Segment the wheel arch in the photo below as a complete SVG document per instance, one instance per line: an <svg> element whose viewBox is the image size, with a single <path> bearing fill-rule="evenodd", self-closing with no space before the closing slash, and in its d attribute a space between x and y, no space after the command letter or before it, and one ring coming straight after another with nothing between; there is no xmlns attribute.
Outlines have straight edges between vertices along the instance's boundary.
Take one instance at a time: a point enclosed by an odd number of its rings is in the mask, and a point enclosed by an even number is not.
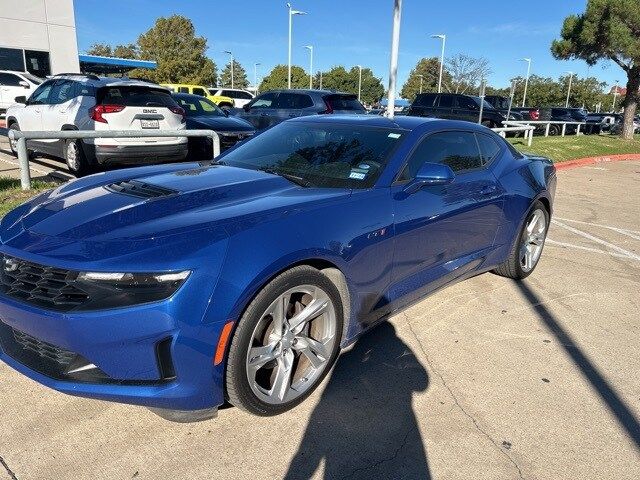
<svg viewBox="0 0 640 480"><path fill-rule="evenodd" d="M14 124L18 124L19 126L19 123L16 117L11 116L6 118L6 124L7 128Z"/></svg>

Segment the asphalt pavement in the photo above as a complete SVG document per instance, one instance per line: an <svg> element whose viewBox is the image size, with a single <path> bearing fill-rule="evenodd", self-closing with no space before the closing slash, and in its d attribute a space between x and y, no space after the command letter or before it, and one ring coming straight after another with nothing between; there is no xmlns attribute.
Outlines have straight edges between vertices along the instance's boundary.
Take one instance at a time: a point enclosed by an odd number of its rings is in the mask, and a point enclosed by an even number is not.
<svg viewBox="0 0 640 480"><path fill-rule="evenodd" d="M331 479L634 479L640 476L640 161L601 164L559 172L555 216L540 264L532 276L520 283L486 273L435 294L373 330L340 357L333 372L314 395L295 410L273 418L255 417L233 408L221 411L217 419L197 424L172 424L141 408L71 397L46 389L0 363L0 479L280 479L326 478Z"/></svg>

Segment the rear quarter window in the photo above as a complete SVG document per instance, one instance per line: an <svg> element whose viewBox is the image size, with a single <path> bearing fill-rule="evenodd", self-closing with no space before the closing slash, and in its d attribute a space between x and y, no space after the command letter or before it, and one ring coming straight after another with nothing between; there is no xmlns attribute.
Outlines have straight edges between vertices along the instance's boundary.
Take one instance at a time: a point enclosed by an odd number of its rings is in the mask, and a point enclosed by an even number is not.
<svg viewBox="0 0 640 480"><path fill-rule="evenodd" d="M355 96L335 95L329 95L324 98L325 102L329 104L333 110L354 111L364 111L364 107L362 105Z"/></svg>
<svg viewBox="0 0 640 480"><path fill-rule="evenodd" d="M415 106L428 107L432 107L434 104L437 97L435 94L419 94L416 98L413 104Z"/></svg>

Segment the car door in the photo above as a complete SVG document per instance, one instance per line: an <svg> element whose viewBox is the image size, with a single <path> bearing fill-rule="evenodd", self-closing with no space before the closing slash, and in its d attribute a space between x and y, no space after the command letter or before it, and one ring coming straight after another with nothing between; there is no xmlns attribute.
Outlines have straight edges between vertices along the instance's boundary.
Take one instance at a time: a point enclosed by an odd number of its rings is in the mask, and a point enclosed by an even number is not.
<svg viewBox="0 0 640 480"><path fill-rule="evenodd" d="M248 121L258 130L263 130L271 126L271 118L275 113L276 102L279 94L278 92L267 92L260 95L247 105L239 115L242 118Z"/></svg>
<svg viewBox="0 0 640 480"><path fill-rule="evenodd" d="M447 94L443 94L439 96L437 103L437 107L435 107L436 114L434 115L436 118L449 119L454 119L457 117L453 114L454 102L454 96Z"/></svg>
<svg viewBox="0 0 640 480"><path fill-rule="evenodd" d="M392 201L394 205L395 235L392 298L401 303L403 298L410 300L442 285L478 267L486 256L491 252L496 234L502 218L503 196L498 182L481 155L474 133L469 131L444 131L430 134L423 139L409 156L406 166L391 189ZM454 180L446 185L426 186L411 194L406 193L405 189L424 162L441 163L450 166L455 174Z"/></svg>
<svg viewBox="0 0 640 480"><path fill-rule="evenodd" d="M75 96L75 82L65 79L59 79L54 82L46 105L42 105L42 110L41 114L42 122L42 129L46 131L61 131L65 125L75 123L72 117L70 122L68 118L74 110L72 104L76 101ZM50 154L60 156L62 153L62 141L58 139L41 140L43 144Z"/></svg>
<svg viewBox="0 0 640 480"><path fill-rule="evenodd" d="M477 123L479 118L479 107L477 103L472 99L466 96L456 96L456 103L455 107L456 111L456 119Z"/></svg>
<svg viewBox="0 0 640 480"><path fill-rule="evenodd" d="M18 76L11 73L0 73L0 108L5 109L15 103L15 97L24 95L28 97L28 87L26 88L19 82L27 83Z"/></svg>
<svg viewBox="0 0 640 480"><path fill-rule="evenodd" d="M50 80L40 85L28 100L24 108L20 111L18 120L21 130L26 131L35 131L42 130L42 121L41 114L44 107L48 102L49 95L53 86L54 80Z"/></svg>
<svg viewBox="0 0 640 480"><path fill-rule="evenodd" d="M318 112L310 108L314 106L314 102L308 94L281 92L279 95L275 105L275 109L271 118L271 126L291 118L299 117L304 114L309 115ZM304 112L304 108L309 108L310 111Z"/></svg>

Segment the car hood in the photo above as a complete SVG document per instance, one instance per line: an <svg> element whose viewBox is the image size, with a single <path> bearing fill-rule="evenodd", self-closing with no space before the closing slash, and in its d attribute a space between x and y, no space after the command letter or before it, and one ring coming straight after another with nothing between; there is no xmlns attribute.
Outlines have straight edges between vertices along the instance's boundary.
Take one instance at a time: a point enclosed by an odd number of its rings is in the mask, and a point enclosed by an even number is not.
<svg viewBox="0 0 640 480"><path fill-rule="evenodd" d="M55 237L73 242L134 242L158 241L180 235L183 239L200 229L210 228L219 233L239 228L250 228L252 222L260 222L297 211L307 204L317 206L322 199L350 194L349 190L302 188L281 177L258 171L210 164L175 164L124 170L82 178L41 195L7 214L0 223L0 239L3 244L19 249L25 242L16 238L27 234L43 238ZM149 186L158 196L143 198L116 191L132 182Z"/></svg>
<svg viewBox="0 0 640 480"><path fill-rule="evenodd" d="M251 132L255 131L254 127L247 121L237 117L198 116L191 117L187 117L187 128L209 128L218 131L230 131Z"/></svg>

